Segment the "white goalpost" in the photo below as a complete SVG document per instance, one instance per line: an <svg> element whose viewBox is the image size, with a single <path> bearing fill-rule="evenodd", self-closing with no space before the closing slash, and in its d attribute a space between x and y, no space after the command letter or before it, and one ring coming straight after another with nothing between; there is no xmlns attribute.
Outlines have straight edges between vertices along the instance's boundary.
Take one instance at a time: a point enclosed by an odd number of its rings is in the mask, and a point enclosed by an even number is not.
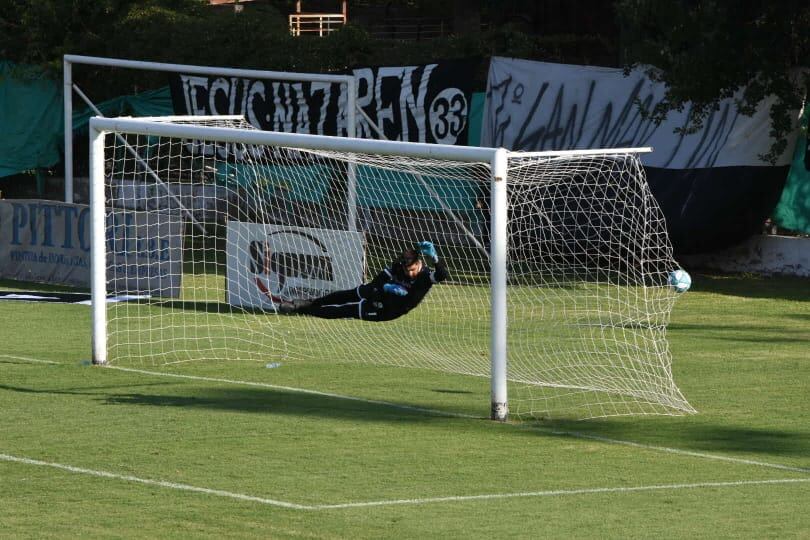
<svg viewBox="0 0 810 540"><path fill-rule="evenodd" d="M490 378L491 417L502 421L511 413L521 416L581 418L633 414L680 414L694 412L673 381L665 327L678 292L668 285L668 274L677 267L661 213L649 190L637 155L649 148L525 153L494 149L355 139L259 131L239 117L173 117L144 119L95 118L90 121L91 169L93 363L161 364L209 360L310 361L380 364ZM413 311L387 323L286 314L285 307L369 281L404 250L426 240L434 244L450 278L435 285ZM191 213L181 203L191 198L197 201Z"/></svg>

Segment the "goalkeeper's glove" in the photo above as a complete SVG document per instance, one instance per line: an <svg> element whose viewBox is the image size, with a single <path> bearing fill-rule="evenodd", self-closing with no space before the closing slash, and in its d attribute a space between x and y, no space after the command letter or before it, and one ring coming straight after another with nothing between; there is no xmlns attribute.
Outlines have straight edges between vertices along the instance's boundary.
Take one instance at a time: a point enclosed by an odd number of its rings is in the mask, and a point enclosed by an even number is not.
<svg viewBox="0 0 810 540"><path fill-rule="evenodd" d="M435 246L429 241L423 241L418 244L419 251L425 258L430 258L433 264L437 263L439 259Z"/></svg>
<svg viewBox="0 0 810 540"><path fill-rule="evenodd" d="M392 283L385 283L382 290L386 293L391 294L398 296L405 296L408 294L408 290L404 287L400 285Z"/></svg>

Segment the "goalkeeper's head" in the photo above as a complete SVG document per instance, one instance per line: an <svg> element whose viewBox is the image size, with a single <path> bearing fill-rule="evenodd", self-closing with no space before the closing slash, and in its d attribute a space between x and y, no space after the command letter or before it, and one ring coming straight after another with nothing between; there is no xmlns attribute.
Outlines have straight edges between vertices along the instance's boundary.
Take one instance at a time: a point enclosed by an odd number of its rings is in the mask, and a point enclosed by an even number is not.
<svg viewBox="0 0 810 540"><path fill-rule="evenodd" d="M411 280L415 279L423 267L423 263L417 250L413 249L406 249L395 262L392 269L394 275L398 278L405 278Z"/></svg>

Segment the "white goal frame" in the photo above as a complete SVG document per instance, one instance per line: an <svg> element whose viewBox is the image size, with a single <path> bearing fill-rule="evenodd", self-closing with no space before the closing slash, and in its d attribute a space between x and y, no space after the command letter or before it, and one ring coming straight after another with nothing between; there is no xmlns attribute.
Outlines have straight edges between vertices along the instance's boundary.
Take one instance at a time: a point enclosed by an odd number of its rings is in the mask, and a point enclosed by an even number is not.
<svg viewBox="0 0 810 540"><path fill-rule="evenodd" d="M147 136L162 136L196 140L215 140L221 142L383 155L423 158L464 162L489 163L491 171L490 232L491 323L490 342L491 388L491 417L495 420L505 421L508 413L507 398L507 295L508 203L507 196L509 151L502 148L486 148L335 137L188 125L129 118L106 118L94 117L89 122L90 150L91 273L92 323L92 359L94 364L104 365L108 362L107 348L105 205L105 173L104 158L106 134L119 132ZM652 152L651 148L579 150L520 153L521 156L553 157L595 155L608 155Z"/></svg>
<svg viewBox="0 0 810 540"><path fill-rule="evenodd" d="M283 81L320 82L346 84L348 101L346 113L348 137L353 138L356 133L356 118L357 104L356 83L354 77L349 75L334 75L260 70L178 64L76 55L63 55L64 142L65 189L64 194L65 202L72 203L74 196L73 157L73 93L76 92L98 116L103 116L91 101L73 81L72 66L76 64L112 67L138 70L171 72L200 75L214 75Z"/></svg>

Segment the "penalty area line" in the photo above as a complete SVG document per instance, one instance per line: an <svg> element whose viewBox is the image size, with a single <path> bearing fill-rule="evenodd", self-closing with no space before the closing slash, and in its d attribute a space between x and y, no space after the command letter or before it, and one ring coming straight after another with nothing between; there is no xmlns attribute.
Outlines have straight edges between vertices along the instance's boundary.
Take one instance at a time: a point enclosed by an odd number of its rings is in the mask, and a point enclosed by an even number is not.
<svg viewBox="0 0 810 540"><path fill-rule="evenodd" d="M806 474L810 473L810 468L798 467L771 463L754 460L700 452L652 445L594 435L586 434L577 432L553 430L543 430L556 435L562 435L576 438L596 441L642 449L662 452L691 457L748 465L771 468L785 471L802 473Z"/></svg>
<svg viewBox="0 0 810 540"><path fill-rule="evenodd" d="M4 461L29 465L53 468L72 473L82 474L101 478L112 479L177 490L193 492L258 503L290 509L312 509L307 506L272 499L225 491L160 480L145 479L129 475L125 475L104 471L82 468L69 465L14 456L0 453L0 461Z"/></svg>
<svg viewBox="0 0 810 540"><path fill-rule="evenodd" d="M293 503L279 500L161 480L155 480L39 460L9 455L0 453L0 461L51 468L71 473L87 475L99 478L124 481L144 485L221 497L294 510L331 510L391 506L432 504L441 503L539 497L554 497L599 494L613 494L694 489L719 488L810 483L810 478L796 478L761 480L664 484L641 486L589 488L508 493L482 494L476 495L435 497L310 505Z"/></svg>
<svg viewBox="0 0 810 540"><path fill-rule="evenodd" d="M105 369L111 369L154 376L248 386L268 388L377 405L408 411L443 417L481 420L486 417L417 407L382 401L305 389L258 382L235 380L145 370L106 365ZM781 470L806 474L810 473L810 468L798 467L714 454L646 444L571 431L565 431L542 427L506 423L502 425L522 429L538 430L555 435L561 435L642 449L698 458ZM32 362L62 365L60 362L4 354L0 354L0 358L8 358Z"/></svg>
<svg viewBox="0 0 810 540"><path fill-rule="evenodd" d="M470 415L417 407L382 401L305 389L258 382L245 381L145 370L106 365L103 368L149 375L248 386L268 388L377 405L413 412L443 417L481 420L486 418L482 416ZM806 474L810 473L810 469L728 456L679 449L669 447L652 445L570 431L564 431L528 425L524 426L509 423L500 425L522 429L537 429L555 435L560 435L612 444L622 445L635 448L678 455L745 465L763 467Z"/></svg>
<svg viewBox="0 0 810 540"><path fill-rule="evenodd" d="M314 509L322 510L355 508L396 505L409 505L432 504L446 502L460 502L501 499L539 497L552 497L578 495L627 493L708 488L723 488L764 485L810 483L810 478L789 478L783 479L692 483L651 485L647 486L590 488L563 490L554 490L496 494L486 494L466 496L455 496L411 499L389 500L323 505L316 505Z"/></svg>
<svg viewBox="0 0 810 540"><path fill-rule="evenodd" d="M57 365L61 363L59 362L28 357L18 356L6 354L0 354L0 358L6 358L16 360L24 361L34 363L53 364Z"/></svg>

